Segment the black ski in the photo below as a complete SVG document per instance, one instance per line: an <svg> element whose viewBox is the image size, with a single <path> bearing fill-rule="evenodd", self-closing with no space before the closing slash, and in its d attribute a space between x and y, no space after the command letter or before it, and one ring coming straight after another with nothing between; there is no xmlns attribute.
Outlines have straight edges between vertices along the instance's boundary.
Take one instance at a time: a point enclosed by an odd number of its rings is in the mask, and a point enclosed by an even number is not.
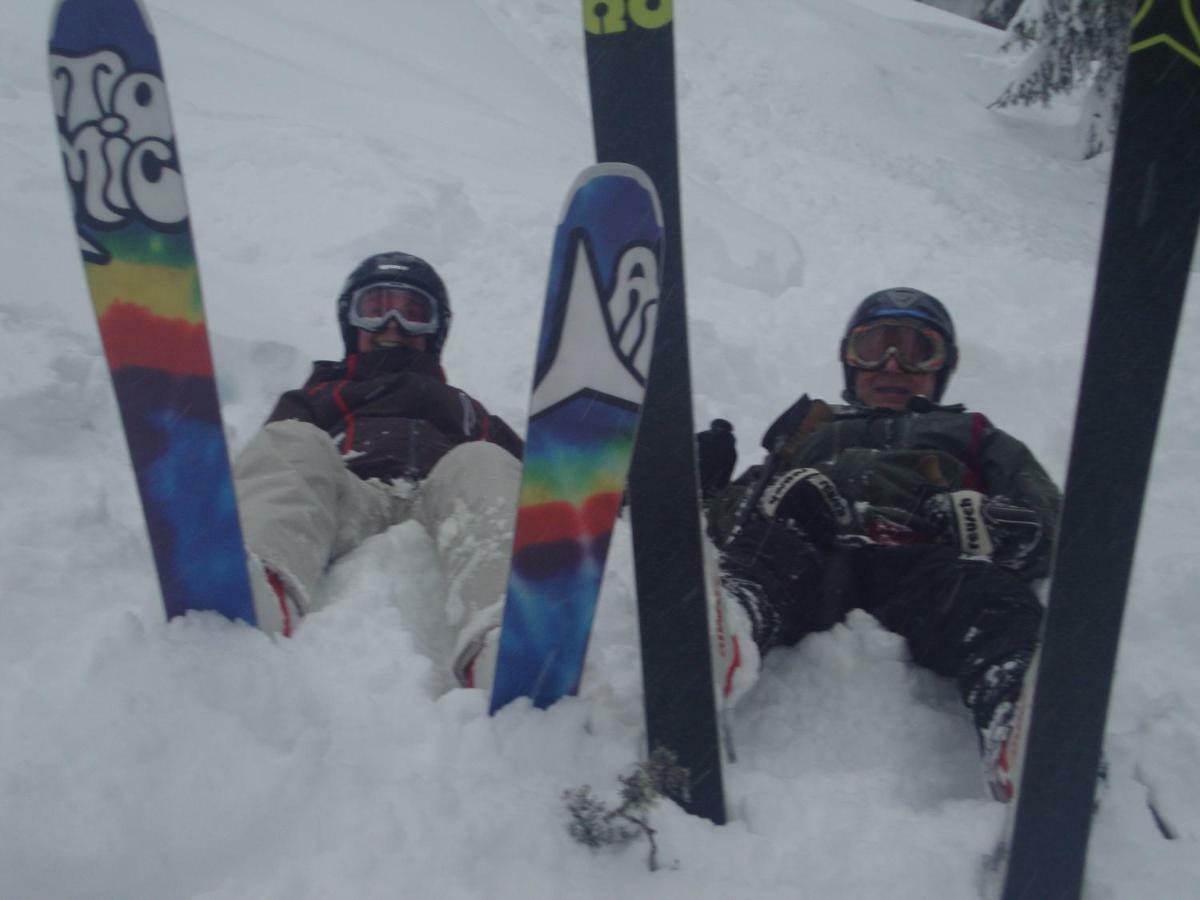
<svg viewBox="0 0 1200 900"><path fill-rule="evenodd" d="M654 357L644 401L642 422L629 478L649 750L666 747L690 773L690 798L677 798L686 810L721 824L726 819L718 722L710 652L705 565L691 399L681 236L671 0L583 0L584 22L593 126L598 160L629 162L646 171L659 191L665 219L665 253Z"/></svg>
<svg viewBox="0 0 1200 900"><path fill-rule="evenodd" d="M1200 216L1200 187L1196 178L1200 159L1200 49L1180 4L1142 0L1136 14L1110 182L1107 209L1059 539L1021 779L1008 844L1003 898L1076 898L1080 895L1113 672L1148 471Z"/></svg>

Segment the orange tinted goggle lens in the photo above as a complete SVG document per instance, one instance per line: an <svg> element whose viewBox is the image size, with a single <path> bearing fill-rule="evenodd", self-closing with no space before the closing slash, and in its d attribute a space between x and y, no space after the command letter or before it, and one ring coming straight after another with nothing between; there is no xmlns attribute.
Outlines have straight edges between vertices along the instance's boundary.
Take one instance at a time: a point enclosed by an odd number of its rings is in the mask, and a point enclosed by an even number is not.
<svg viewBox="0 0 1200 900"><path fill-rule="evenodd" d="M933 372L942 368L946 360L946 342L940 333L934 329L903 322L881 321L862 325L852 331L847 341L846 362L854 368L877 369L885 366L889 358L895 357L902 369L912 372Z"/></svg>

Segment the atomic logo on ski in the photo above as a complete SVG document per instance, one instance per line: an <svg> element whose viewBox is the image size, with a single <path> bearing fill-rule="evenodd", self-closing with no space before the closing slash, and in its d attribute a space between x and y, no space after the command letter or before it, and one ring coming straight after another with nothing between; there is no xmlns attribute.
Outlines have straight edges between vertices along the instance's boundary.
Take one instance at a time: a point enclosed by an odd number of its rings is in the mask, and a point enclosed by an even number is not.
<svg viewBox="0 0 1200 900"><path fill-rule="evenodd" d="M1164 44L1195 65L1200 66L1200 26L1193 8L1193 0L1144 0L1134 17L1135 38L1129 52L1134 53L1156 46ZM1140 37L1146 33L1149 37Z"/></svg>
<svg viewBox="0 0 1200 900"><path fill-rule="evenodd" d="M134 69L122 54L108 48L84 55L51 53L50 64L54 104L68 180L75 196L79 234L86 261L107 264L112 254L94 238L83 229L118 230L141 220L157 233L185 228L187 213L164 83L157 72Z"/></svg>

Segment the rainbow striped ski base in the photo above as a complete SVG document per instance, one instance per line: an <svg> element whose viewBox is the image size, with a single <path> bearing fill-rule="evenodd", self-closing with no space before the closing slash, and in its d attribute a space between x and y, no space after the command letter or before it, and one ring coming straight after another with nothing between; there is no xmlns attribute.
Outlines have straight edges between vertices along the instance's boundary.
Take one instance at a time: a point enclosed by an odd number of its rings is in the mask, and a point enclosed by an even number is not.
<svg viewBox="0 0 1200 900"><path fill-rule="evenodd" d="M661 210L653 184L641 170L617 162L586 168L571 189L556 231L536 367L513 551L491 707L493 712L517 697L528 696L540 708L577 691L614 524L621 506L650 362L659 292L658 274L663 231Z"/></svg>
<svg viewBox="0 0 1200 900"><path fill-rule="evenodd" d="M132 459L167 615L175 616L190 610L216 610L232 618L255 621L186 203L163 74L153 33L140 0L60 0L52 20L49 64L60 143L87 280Z"/></svg>

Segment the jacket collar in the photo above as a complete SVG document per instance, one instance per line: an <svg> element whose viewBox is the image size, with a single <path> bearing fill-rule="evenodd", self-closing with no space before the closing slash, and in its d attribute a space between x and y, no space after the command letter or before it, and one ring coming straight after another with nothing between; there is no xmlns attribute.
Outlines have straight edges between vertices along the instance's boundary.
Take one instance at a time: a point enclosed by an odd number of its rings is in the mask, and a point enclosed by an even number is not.
<svg viewBox="0 0 1200 900"><path fill-rule="evenodd" d="M319 380L341 380L362 381L384 375L408 373L430 377L445 382L446 378L438 357L432 354L410 348L400 347L372 351L365 353L351 353L341 361L319 361L314 364L313 376Z"/></svg>

